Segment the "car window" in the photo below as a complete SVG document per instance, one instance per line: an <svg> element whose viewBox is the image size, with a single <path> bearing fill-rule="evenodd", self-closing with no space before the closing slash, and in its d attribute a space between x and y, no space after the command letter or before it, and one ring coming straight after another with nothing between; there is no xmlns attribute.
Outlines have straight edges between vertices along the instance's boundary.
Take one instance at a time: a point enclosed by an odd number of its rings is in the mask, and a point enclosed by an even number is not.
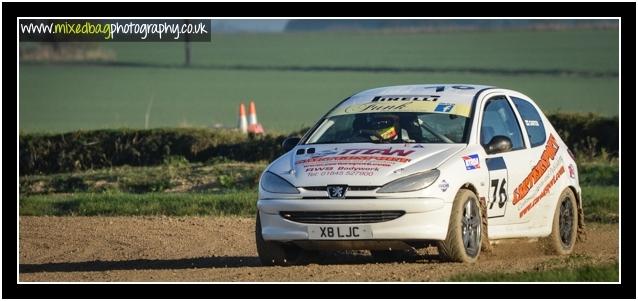
<svg viewBox="0 0 638 301"><path fill-rule="evenodd" d="M520 128L514 113L507 100L504 96L498 96L488 100L488 101L484 109L481 126L481 144L484 146L488 144L494 136L507 136L511 141L513 150L525 148Z"/></svg>
<svg viewBox="0 0 638 301"><path fill-rule="evenodd" d="M511 98L515 105L524 122L530 141L531 147L539 146L544 144L546 139L546 133L543 122L541 118L539 113L533 105L527 101L520 98L515 97L511 97Z"/></svg>
<svg viewBox="0 0 638 301"><path fill-rule="evenodd" d="M411 112L386 112L382 113L365 113L341 115L337 115L326 118L308 138L307 144L346 143L467 143L464 139L467 121L468 117L445 113Z"/></svg>
<svg viewBox="0 0 638 301"><path fill-rule="evenodd" d="M418 115L418 119L421 124L427 124L435 131L431 132L422 128L416 133L418 133L417 137L422 136L425 138L419 140L432 141L436 141L438 138L432 133L440 133L456 143L462 142L464 133L466 118L457 115L439 114L431 114L427 113Z"/></svg>

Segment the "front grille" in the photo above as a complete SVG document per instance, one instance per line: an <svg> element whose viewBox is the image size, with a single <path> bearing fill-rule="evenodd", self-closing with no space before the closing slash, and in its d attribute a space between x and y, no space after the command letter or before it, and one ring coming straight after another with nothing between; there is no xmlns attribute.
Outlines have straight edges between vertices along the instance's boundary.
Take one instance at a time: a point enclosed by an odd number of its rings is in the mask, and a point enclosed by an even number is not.
<svg viewBox="0 0 638 301"><path fill-rule="evenodd" d="M317 212L299 211L288 211L279 213L284 218L296 222L310 224L345 224L368 223L378 223L393 220L400 217L406 213L403 211L321 211Z"/></svg>
<svg viewBox="0 0 638 301"><path fill-rule="evenodd" d="M381 186L347 186L347 190L350 191L369 191L374 190L380 187ZM309 186L307 187L301 187L304 189L310 191L327 191L327 187L325 186Z"/></svg>

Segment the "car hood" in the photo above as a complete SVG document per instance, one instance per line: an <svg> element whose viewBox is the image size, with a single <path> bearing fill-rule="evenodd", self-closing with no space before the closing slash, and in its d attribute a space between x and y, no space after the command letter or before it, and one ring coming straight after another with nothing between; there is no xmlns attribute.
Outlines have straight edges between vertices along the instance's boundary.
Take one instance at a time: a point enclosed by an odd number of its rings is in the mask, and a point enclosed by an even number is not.
<svg viewBox="0 0 638 301"><path fill-rule="evenodd" d="M307 145L300 145L284 155L271 164L268 170L282 177L297 187L321 186L338 184L353 186L381 186L396 179L418 172L425 171L436 168L448 159L466 147L466 144L388 144L357 143L353 144Z"/></svg>

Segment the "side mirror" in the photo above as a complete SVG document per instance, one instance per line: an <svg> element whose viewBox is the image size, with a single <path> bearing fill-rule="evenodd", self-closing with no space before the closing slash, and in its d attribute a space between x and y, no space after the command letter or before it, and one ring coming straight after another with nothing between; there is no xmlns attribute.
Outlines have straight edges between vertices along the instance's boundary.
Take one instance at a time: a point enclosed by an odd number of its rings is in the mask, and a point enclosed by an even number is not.
<svg viewBox="0 0 638 301"><path fill-rule="evenodd" d="M488 154L492 154L506 152L511 150L512 148L512 143L510 139L508 137L500 135L498 135L493 137L487 145L486 147L486 151Z"/></svg>
<svg viewBox="0 0 638 301"><path fill-rule="evenodd" d="M284 152L287 152L291 150L300 142L301 138L297 137L287 137L282 143L282 150L283 148Z"/></svg>

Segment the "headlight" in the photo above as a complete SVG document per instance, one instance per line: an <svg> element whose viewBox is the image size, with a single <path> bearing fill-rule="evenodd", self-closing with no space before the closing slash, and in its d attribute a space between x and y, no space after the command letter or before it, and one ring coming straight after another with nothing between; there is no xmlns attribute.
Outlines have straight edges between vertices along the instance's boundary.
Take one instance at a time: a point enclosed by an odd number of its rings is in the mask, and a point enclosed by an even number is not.
<svg viewBox="0 0 638 301"><path fill-rule="evenodd" d="M391 182L387 184L380 188L377 192L384 193L406 192L419 190L427 187L431 185L436 181L440 174L440 172L437 168L429 171L415 174L404 177Z"/></svg>
<svg viewBox="0 0 638 301"><path fill-rule="evenodd" d="M300 192L291 184L282 178L270 172L265 172L261 179L260 183L262 188L267 191L272 193L293 194L299 194Z"/></svg>

